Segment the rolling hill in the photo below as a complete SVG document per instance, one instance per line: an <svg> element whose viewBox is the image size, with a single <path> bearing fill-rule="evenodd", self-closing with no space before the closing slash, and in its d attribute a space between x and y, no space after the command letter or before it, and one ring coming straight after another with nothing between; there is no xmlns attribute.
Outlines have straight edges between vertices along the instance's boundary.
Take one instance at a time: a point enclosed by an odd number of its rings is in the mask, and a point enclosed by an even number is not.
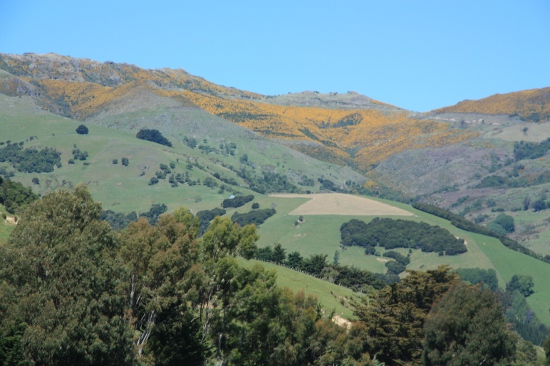
<svg viewBox="0 0 550 366"><path fill-rule="evenodd" d="M406 111L350 92L347 96L318 96L301 93L296 95L271 97L215 85L203 79L190 75L182 70L145 70L132 65L108 62L102 63L52 54L42 55L29 54L19 55L0 54L0 67L4 72L0 77L0 92L9 95L29 95L40 105L53 113L80 120L101 121L105 115L114 115L134 110L142 106L165 106L198 107L212 114L238 124L267 137L288 141L288 146L320 160L343 164L350 164L363 170L395 153L414 148L440 146L459 142L474 137L475 133L452 128L447 124L435 121L410 118Z"/></svg>
<svg viewBox="0 0 550 366"><path fill-rule="evenodd" d="M517 155L519 141L524 151L539 149L550 136L548 117L548 88L493 96L477 101L467 101L424 114L413 113L353 92L321 94L314 91L274 96L269 96L217 85L181 70L148 70L124 63L100 62L57 55L0 55L0 150L17 143L23 149L53 148L61 154L61 163L53 171L36 173L19 171L9 162L0 162L1 171L42 195L61 187L70 188L84 182L104 208L120 212L146 212L154 203L164 203L170 211L182 205L196 211L217 208L228 195L252 194L261 208L275 208L277 213L260 227L260 245L282 244L287 250L296 249L306 255L322 253L332 257L339 246L338 229L343 222L359 215L309 215L299 226L291 212L310 198L268 197L269 193L311 193L336 191L435 204L484 225L489 224L501 213L513 216L517 229L510 236L538 253L550 256L550 223L547 209L537 210L523 202L548 201L550 160L546 151L540 156ZM502 286L515 272L534 275L538 295L531 299L531 305L539 314L550 298L541 287L548 270L496 244L493 240L448 227L452 234L466 238L470 249L467 254L453 258L414 252L411 268L423 269L446 263L459 267L495 268ZM385 264L372 257L366 258L357 247L341 253L341 263L380 272L385 272ZM141 129L156 129L173 144L169 147L135 138ZM413 213L411 220L423 220L447 227L446 221L419 213L400 203L383 201ZM251 210L252 201L241 208L228 210L228 215ZM82 123L90 129L87 135L79 135L75 130ZM75 151L86 152L87 159L76 158ZM509 267L515 263L522 263L516 272ZM0 235L0 241L8 235L5 227Z"/></svg>
<svg viewBox="0 0 550 366"><path fill-rule="evenodd" d="M482 114L519 116L523 121L542 122L550 119L550 87L546 88L527 90L504 94L497 94L478 100L466 100L455 105L438 109L432 112L439 113L471 113Z"/></svg>

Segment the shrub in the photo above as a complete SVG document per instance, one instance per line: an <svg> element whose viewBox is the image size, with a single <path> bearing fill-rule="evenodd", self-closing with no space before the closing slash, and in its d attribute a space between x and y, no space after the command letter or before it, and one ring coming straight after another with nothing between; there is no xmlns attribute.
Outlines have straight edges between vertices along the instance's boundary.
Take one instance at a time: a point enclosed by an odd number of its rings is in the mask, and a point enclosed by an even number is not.
<svg viewBox="0 0 550 366"><path fill-rule="evenodd" d="M136 138L141 139L153 142L170 147L172 147L172 143L166 138L157 130L155 129L142 129L137 133Z"/></svg>
<svg viewBox="0 0 550 366"><path fill-rule="evenodd" d="M129 159L125 157L124 156L121 160L122 165L124 166L128 166L129 164Z"/></svg>
<svg viewBox="0 0 550 366"><path fill-rule="evenodd" d="M256 202L252 204L252 209L259 209L260 206L259 203Z"/></svg>
<svg viewBox="0 0 550 366"><path fill-rule="evenodd" d="M114 159L113 158L112 163L116 165L117 163L118 165L118 159Z"/></svg>
<svg viewBox="0 0 550 366"><path fill-rule="evenodd" d="M497 216L493 222L503 227L504 229L507 233L511 233L515 231L515 225L513 217L505 214L501 214Z"/></svg>
<svg viewBox="0 0 550 366"><path fill-rule="evenodd" d="M80 125L76 128L76 131L77 133L82 135L83 134L88 134L89 130L88 129L85 125L82 124Z"/></svg>

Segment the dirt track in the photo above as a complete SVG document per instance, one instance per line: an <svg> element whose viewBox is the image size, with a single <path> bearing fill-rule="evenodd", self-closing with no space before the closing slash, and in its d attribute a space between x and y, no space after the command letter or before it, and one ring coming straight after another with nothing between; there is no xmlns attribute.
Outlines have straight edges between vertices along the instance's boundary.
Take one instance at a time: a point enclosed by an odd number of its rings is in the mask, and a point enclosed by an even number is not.
<svg viewBox="0 0 550 366"><path fill-rule="evenodd" d="M347 215L370 216L381 216L385 215L400 216L412 216L413 214L409 212L377 201L362 197L352 195L336 193L330 194L275 194L271 196L279 197L294 198L299 197L312 199L290 212L290 215Z"/></svg>

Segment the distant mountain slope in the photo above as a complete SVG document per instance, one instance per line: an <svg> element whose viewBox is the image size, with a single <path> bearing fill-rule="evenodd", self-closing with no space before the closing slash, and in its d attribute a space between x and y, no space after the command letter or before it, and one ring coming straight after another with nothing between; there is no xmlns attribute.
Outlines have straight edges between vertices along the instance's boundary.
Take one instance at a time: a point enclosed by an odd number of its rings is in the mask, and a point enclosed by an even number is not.
<svg viewBox="0 0 550 366"><path fill-rule="evenodd" d="M522 120L535 122L544 121L550 119L550 87L545 88L528 90L504 94L497 94L478 100L465 100L453 106L438 109L433 111L437 113L469 113L492 114L515 115L519 116Z"/></svg>
<svg viewBox="0 0 550 366"><path fill-rule="evenodd" d="M290 147L318 159L329 162L350 165L364 170L394 154L413 148L434 147L456 143L474 137L476 133L453 128L448 124L431 120L413 119L403 110L354 93L319 95L314 92L272 97L216 85L182 70L145 70L133 65L77 59L53 54L41 55L30 54L18 55L0 54L0 68L5 71L0 77L0 93L11 95L30 95L42 106L53 113L81 120L85 120L107 114L125 113L145 107L168 106L174 105L200 108L212 114L238 124L268 137L286 141ZM143 98L145 92L149 98Z"/></svg>

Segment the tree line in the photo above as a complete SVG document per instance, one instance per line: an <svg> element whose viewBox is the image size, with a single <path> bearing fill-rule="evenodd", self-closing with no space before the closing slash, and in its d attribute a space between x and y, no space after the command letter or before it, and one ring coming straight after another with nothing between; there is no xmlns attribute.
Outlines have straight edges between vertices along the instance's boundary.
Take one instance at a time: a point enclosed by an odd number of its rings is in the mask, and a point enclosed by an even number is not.
<svg viewBox="0 0 550 366"><path fill-rule="evenodd" d="M417 209L442 218L449 220L452 225L461 229L472 232L488 236L494 237L500 240L502 244L511 249L522 253L537 259L550 263L550 257L544 257L541 255L536 253L520 244L516 241L505 236L501 235L489 230L485 227L474 223L460 216L436 206L417 202L416 202L411 205Z"/></svg>

